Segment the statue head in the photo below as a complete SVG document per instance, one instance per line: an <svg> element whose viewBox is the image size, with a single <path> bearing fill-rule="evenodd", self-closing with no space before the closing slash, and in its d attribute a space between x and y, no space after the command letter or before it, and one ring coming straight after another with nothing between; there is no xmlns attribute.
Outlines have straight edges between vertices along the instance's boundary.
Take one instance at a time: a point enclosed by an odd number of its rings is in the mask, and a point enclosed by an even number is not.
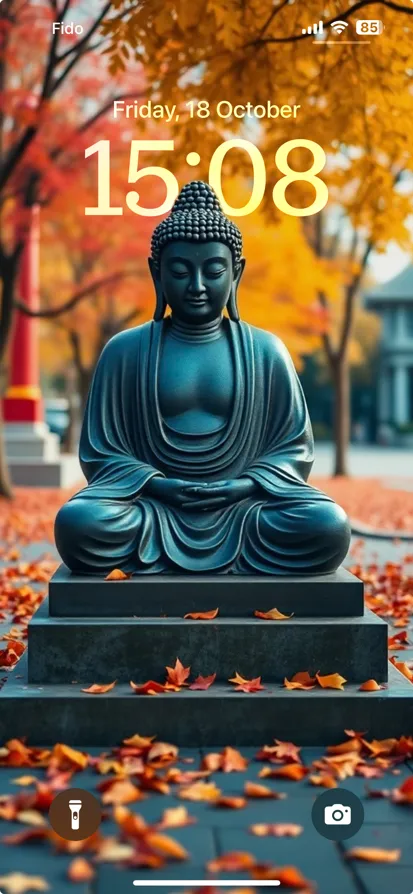
<svg viewBox="0 0 413 894"><path fill-rule="evenodd" d="M224 215L217 197L211 187L200 181L193 181L183 187L170 213L155 229L152 238L149 264L155 287L157 300L154 319L159 321L163 318L167 305L171 308L173 314L184 322L203 323L217 318L226 308L231 319L238 322L237 291L245 263L242 257L242 238L238 227Z"/></svg>

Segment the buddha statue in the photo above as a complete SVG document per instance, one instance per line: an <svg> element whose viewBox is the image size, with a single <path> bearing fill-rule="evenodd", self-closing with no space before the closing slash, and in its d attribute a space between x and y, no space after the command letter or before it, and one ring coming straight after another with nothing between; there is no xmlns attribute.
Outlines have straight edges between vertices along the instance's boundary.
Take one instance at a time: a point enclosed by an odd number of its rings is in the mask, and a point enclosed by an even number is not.
<svg viewBox="0 0 413 894"><path fill-rule="evenodd" d="M303 575L334 572L349 550L350 530L345 512L323 493L306 483L313 463L313 436L302 388L287 349L275 335L240 321L236 297L245 264L240 231L223 213L217 197L209 185L196 181L184 186L169 215L154 229L149 265L156 293L154 320L115 335L104 348L91 384L80 440L80 463L88 484L58 511L55 526L56 545L63 560L72 572L105 575L116 567L128 573Z"/></svg>

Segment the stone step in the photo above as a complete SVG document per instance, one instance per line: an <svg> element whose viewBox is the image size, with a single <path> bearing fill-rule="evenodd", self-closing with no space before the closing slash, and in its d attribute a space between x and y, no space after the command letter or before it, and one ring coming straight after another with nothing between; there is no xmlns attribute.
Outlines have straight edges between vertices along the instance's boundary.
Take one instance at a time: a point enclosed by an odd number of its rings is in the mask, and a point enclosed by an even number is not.
<svg viewBox="0 0 413 894"><path fill-rule="evenodd" d="M63 563L54 574L49 584L50 614L56 617L145 617L167 615L182 616L187 613L219 608L221 617L252 616L255 609L266 611L274 607L287 614L293 613L297 617L354 617L363 615L363 583L343 567L333 574L294 577L226 575L205 576L191 575L137 575L125 581L106 581L96 575L73 575Z"/></svg>
<svg viewBox="0 0 413 894"><path fill-rule="evenodd" d="M48 616L48 605L46 599L29 624L29 679L31 683L70 683L73 679L83 683L119 681L165 680L165 665L174 665L177 656L185 666L191 666L193 676L217 673L217 679L227 681L237 670L246 678L261 676L264 681L282 682L299 671L329 673L338 672L350 682L361 682L372 677L383 683L387 678L387 624L369 610L362 618L292 618L287 621L270 622L252 617L234 618L218 617L212 621L195 621L178 618L92 618L57 618Z"/></svg>
<svg viewBox="0 0 413 894"><path fill-rule="evenodd" d="M389 670L389 684L386 690L370 693L359 692L357 685L348 685L344 692L331 690L290 691L270 683L264 691L252 694L232 692L227 685L216 684L204 692L184 690L180 692L148 696L136 696L127 684L119 684L109 694L92 696L81 692L79 685L48 684L41 686L27 684L27 668L24 657L9 675L0 693L0 744L13 737L28 737L31 744L43 745L58 741L74 745L80 742L86 747L110 747L137 732L143 735L157 735L159 739L190 747L235 745L258 746L275 738L292 741L300 745L337 744L342 738L344 729L364 730L368 738L399 737L413 730L413 687L393 666Z"/></svg>

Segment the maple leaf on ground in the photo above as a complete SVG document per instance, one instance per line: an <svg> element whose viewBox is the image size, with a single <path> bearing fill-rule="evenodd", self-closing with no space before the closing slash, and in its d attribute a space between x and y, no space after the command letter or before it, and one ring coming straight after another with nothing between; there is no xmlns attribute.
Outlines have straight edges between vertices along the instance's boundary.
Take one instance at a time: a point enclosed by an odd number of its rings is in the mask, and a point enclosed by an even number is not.
<svg viewBox="0 0 413 894"><path fill-rule="evenodd" d="M246 852L238 851L233 851L222 855L208 862L207 866L208 872L213 873L246 871L250 870L256 865L256 860L254 856Z"/></svg>
<svg viewBox="0 0 413 894"><path fill-rule="evenodd" d="M413 683L413 670L408 666L406 662L398 662L396 657L390 657L390 661L398 671L404 675L409 681L409 682Z"/></svg>
<svg viewBox="0 0 413 894"><path fill-rule="evenodd" d="M113 817L115 822L119 827L123 835L128 839L136 839L140 840L144 835L148 827L144 819L139 814L133 813L127 808L121 805L114 804Z"/></svg>
<svg viewBox="0 0 413 894"><path fill-rule="evenodd" d="M409 645L408 636L408 630L403 630L399 632L388 638L388 649L391 650L405 649Z"/></svg>
<svg viewBox="0 0 413 894"><path fill-rule="evenodd" d="M319 685L323 688L329 688L337 690L344 690L344 684L348 681L338 673L333 674L325 675L316 674L316 679Z"/></svg>
<svg viewBox="0 0 413 894"><path fill-rule="evenodd" d="M105 578L106 581L121 581L130 579L132 576L132 574L123 572L121 569L114 568Z"/></svg>
<svg viewBox="0 0 413 894"><path fill-rule="evenodd" d="M235 691L241 691L247 693L251 693L266 689L261 683L261 676L250 680L247 680L241 676L237 671L235 677L228 680L235 685Z"/></svg>
<svg viewBox="0 0 413 894"><path fill-rule="evenodd" d="M188 685L186 681L190 674L190 667L184 667L178 657L175 664L173 668L168 666L166 667L167 675L167 683L171 683L172 685L180 687L186 685Z"/></svg>
<svg viewBox="0 0 413 894"><path fill-rule="evenodd" d="M132 845L123 843L114 837L110 837L102 840L95 858L97 862L120 863L131 860L133 857L135 852Z"/></svg>
<svg viewBox="0 0 413 894"><path fill-rule="evenodd" d="M180 789L177 796L185 800L214 802L222 795L221 790L212 782L204 782L201 780Z"/></svg>
<svg viewBox="0 0 413 894"><path fill-rule="evenodd" d="M278 880L284 887L299 889L304 892L309 892L314 890L314 886L305 878L299 869L293 866L278 867L267 864L257 864L253 868L251 873L253 878L259 880Z"/></svg>
<svg viewBox="0 0 413 894"><path fill-rule="evenodd" d="M276 792L275 792L267 786L257 783L251 781L247 781L244 785L244 795L249 798L258 799L279 799L284 796Z"/></svg>
<svg viewBox="0 0 413 894"><path fill-rule="evenodd" d="M144 751L150 748L152 744L156 738L156 736L148 737L143 737L138 734L135 734L131 737L127 738L123 740L123 745L143 750Z"/></svg>
<svg viewBox="0 0 413 894"><path fill-rule="evenodd" d="M169 743L160 741L153 744L150 748L147 754L147 761L150 766L154 768L160 768L176 761L179 753L178 747Z"/></svg>
<svg viewBox="0 0 413 894"><path fill-rule="evenodd" d="M216 609L204 612L196 612L188 613L184 615L184 619L197 620L213 620L218 616L219 610L217 607Z"/></svg>
<svg viewBox="0 0 413 894"><path fill-rule="evenodd" d="M260 778L280 778L295 781L300 781L308 774L309 770L300 763L292 763L276 768L268 767L264 767L260 770L259 775Z"/></svg>
<svg viewBox="0 0 413 894"><path fill-rule="evenodd" d="M261 619L265 620L278 621L288 620L292 618L294 614L289 615L285 615L278 610L276 607L266 612L258 611L259 610L254 611L254 616Z"/></svg>
<svg viewBox="0 0 413 894"><path fill-rule="evenodd" d="M413 805L413 777L410 777L402 783L402 785L397 789L393 790L391 796L394 803L406 805Z"/></svg>
<svg viewBox="0 0 413 894"><path fill-rule="evenodd" d="M117 779L108 781L111 783L105 790L102 796L102 804L111 804L122 805L132 803L143 799L146 796L128 779L115 780Z"/></svg>
<svg viewBox="0 0 413 894"><path fill-rule="evenodd" d="M350 752L355 752L360 753L362 750L362 741L358 738L354 738L349 741L346 741L338 745L328 746L327 749L327 753L330 755L348 754Z"/></svg>
<svg viewBox="0 0 413 894"><path fill-rule="evenodd" d="M130 680L130 686L135 693L139 695L156 695L160 693L167 691L165 685L164 685L152 680L150 680L142 684L137 684Z"/></svg>
<svg viewBox="0 0 413 894"><path fill-rule="evenodd" d="M117 681L107 684L93 684L87 688L81 689L81 691L90 694L104 694L114 689Z"/></svg>
<svg viewBox="0 0 413 894"><path fill-rule="evenodd" d="M78 857L72 861L68 868L67 874L69 881L76 883L87 883L92 881L95 876L95 871L91 864L83 857Z"/></svg>
<svg viewBox="0 0 413 894"><path fill-rule="evenodd" d="M281 740L275 739L275 745L264 745L258 752L255 757L255 760L262 761L269 761L270 763L297 762L301 762L300 754L301 748L290 742L282 742Z"/></svg>
<svg viewBox="0 0 413 894"><path fill-rule="evenodd" d="M215 681L216 677L216 673L206 677L199 675L192 684L188 685L190 690L198 690L203 691L207 690L212 686Z"/></svg>
<svg viewBox="0 0 413 894"><path fill-rule="evenodd" d="M310 690L315 688L317 682L316 677L311 677L307 671L299 672L293 676L291 680L284 678L284 687L290 690Z"/></svg>
<svg viewBox="0 0 413 894"><path fill-rule="evenodd" d="M320 786L326 788L333 788L337 787L337 782L332 774L326 773L322 773L318 774L311 774L308 778L309 783L315 786Z"/></svg>
<svg viewBox="0 0 413 894"><path fill-rule="evenodd" d="M368 692L384 690L386 687L377 683L377 681L373 679L370 679L361 684L358 691L364 691Z"/></svg>
<svg viewBox="0 0 413 894"><path fill-rule="evenodd" d="M160 821L157 825L157 829L176 828L182 827L196 823L197 819L189 814L187 808L183 806L166 808L163 813Z"/></svg>
<svg viewBox="0 0 413 894"><path fill-rule="evenodd" d="M0 887L8 894L26 894L26 892L34 891L41 892L50 890L50 887L48 883L43 877L37 876L31 876L18 872L14 872L0 877Z"/></svg>
<svg viewBox="0 0 413 894"><path fill-rule="evenodd" d="M215 803L216 807L232 809L241 809L247 807L247 799L241 796L221 796Z"/></svg>
<svg viewBox="0 0 413 894"><path fill-rule="evenodd" d="M359 860L368 862L389 863L394 863L400 861L401 849L385 849L373 847L355 847L346 852L346 858Z"/></svg>
<svg viewBox="0 0 413 894"><path fill-rule="evenodd" d="M26 647L20 640L8 640L5 649L0 650L0 668L9 668L14 666L24 652Z"/></svg>
<svg viewBox="0 0 413 894"><path fill-rule="evenodd" d="M303 832L303 827L300 825L292 823L276 823L268 824L262 823L249 826L249 831L254 835L260 837L270 836L281 837L296 837Z"/></svg>
<svg viewBox="0 0 413 894"><path fill-rule="evenodd" d="M89 756L85 753L72 748L62 743L59 743L54 746L50 756L50 764L62 770L70 769L83 770L89 765Z"/></svg>
<svg viewBox="0 0 413 894"><path fill-rule="evenodd" d="M145 846L148 847L157 854L168 859L171 859L179 861L187 860L189 855L185 848L171 837L157 832L148 832L145 836Z"/></svg>

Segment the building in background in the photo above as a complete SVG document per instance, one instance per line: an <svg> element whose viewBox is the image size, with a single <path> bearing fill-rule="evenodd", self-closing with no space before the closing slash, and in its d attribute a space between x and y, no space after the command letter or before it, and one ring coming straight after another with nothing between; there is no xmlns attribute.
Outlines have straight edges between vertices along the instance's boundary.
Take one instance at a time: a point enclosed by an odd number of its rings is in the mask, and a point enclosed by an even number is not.
<svg viewBox="0 0 413 894"><path fill-rule="evenodd" d="M365 307L379 315L382 322L382 331L377 389L377 416L379 440L401 440L405 437L410 439L413 435L413 263L392 280L374 287L365 297Z"/></svg>

